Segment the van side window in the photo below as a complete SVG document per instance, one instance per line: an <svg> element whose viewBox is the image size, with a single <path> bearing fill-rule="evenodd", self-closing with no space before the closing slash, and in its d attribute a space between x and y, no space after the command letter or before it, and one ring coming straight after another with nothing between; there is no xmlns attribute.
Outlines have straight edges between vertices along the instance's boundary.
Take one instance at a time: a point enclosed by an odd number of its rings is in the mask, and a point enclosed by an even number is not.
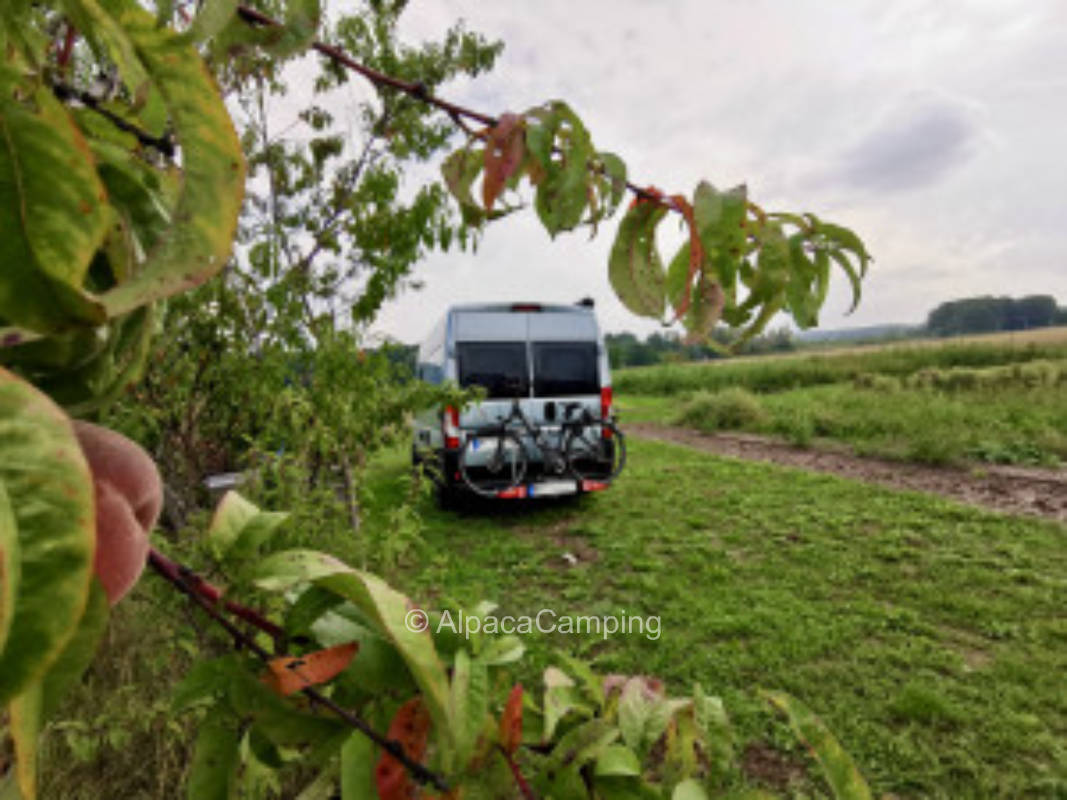
<svg viewBox="0 0 1067 800"><path fill-rule="evenodd" d="M463 387L475 385L485 387L489 398L508 398L528 395L529 389L527 356L525 342L459 342L457 346L457 363L459 384Z"/></svg>
<svg viewBox="0 0 1067 800"><path fill-rule="evenodd" d="M534 394L538 397L585 395L598 395L600 391L597 360L597 346L595 342L542 342L533 344L534 372Z"/></svg>

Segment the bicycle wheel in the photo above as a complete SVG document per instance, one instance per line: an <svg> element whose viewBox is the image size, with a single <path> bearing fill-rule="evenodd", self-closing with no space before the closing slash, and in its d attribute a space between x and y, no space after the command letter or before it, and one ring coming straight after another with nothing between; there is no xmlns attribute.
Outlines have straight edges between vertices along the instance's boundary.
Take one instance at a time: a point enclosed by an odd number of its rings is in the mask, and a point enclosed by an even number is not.
<svg viewBox="0 0 1067 800"><path fill-rule="evenodd" d="M459 455L458 468L465 485L476 494L486 497L495 497L499 492L518 486L525 476L527 467L527 456L521 441L516 434L508 430L502 430L483 436L470 436Z"/></svg>
<svg viewBox="0 0 1067 800"><path fill-rule="evenodd" d="M613 480L623 469L626 457L625 438L621 431L609 420L600 420L589 425L570 430L564 443L564 450L568 465L573 474L580 479L607 481ZM609 436L603 436L604 432L608 432Z"/></svg>

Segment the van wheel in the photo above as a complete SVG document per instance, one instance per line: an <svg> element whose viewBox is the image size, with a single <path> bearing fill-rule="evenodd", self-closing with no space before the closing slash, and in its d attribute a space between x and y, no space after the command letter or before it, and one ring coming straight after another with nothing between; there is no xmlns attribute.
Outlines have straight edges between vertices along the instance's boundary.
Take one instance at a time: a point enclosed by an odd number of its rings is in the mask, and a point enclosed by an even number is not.
<svg viewBox="0 0 1067 800"><path fill-rule="evenodd" d="M449 511L456 510L459 505L458 491L455 487L443 482L438 482L435 486L435 497L438 508L445 511Z"/></svg>

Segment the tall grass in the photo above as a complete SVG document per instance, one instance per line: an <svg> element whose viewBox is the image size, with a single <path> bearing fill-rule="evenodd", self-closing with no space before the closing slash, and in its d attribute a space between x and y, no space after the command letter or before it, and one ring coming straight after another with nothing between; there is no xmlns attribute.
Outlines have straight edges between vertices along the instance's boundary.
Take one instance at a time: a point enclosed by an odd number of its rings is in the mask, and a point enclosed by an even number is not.
<svg viewBox="0 0 1067 800"><path fill-rule="evenodd" d="M1020 346L991 342L927 346L913 345L824 353L816 355L758 358L734 362L720 361L699 364L665 365L619 370L614 377L615 388L622 394L673 395L703 390L715 391L729 387L740 387L756 393L771 393L806 387L853 381L860 375L872 373L896 377L908 376L925 369L984 368L1043 360L1061 360L1067 358L1067 341L1043 343L1033 342Z"/></svg>
<svg viewBox="0 0 1067 800"><path fill-rule="evenodd" d="M709 432L736 429L780 436L797 445L807 447L815 438L832 439L849 444L857 453L932 464L975 462L1042 465L1055 465L1067 460L1067 405L1064 389L1049 385L984 388L951 391L910 387L897 379L874 374L862 382L811 387L759 396L737 387L716 392L700 391L683 400L669 422Z"/></svg>

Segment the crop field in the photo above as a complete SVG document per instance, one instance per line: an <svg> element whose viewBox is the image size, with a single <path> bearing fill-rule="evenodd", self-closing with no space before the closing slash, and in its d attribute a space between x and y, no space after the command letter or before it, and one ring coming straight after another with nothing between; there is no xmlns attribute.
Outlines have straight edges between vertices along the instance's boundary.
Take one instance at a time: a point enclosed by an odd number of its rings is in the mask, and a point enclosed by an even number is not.
<svg viewBox="0 0 1067 800"><path fill-rule="evenodd" d="M814 352L804 351L782 355L740 358L691 364L669 364L618 370L613 377L616 390L622 394L671 396L696 391L740 387L756 392L768 392L853 380L862 374L880 374L898 377L914 374L924 369L979 368L1041 360L1067 360L1067 326L1020 332L853 347Z"/></svg>
<svg viewBox="0 0 1067 800"><path fill-rule="evenodd" d="M621 371L616 382L622 420L679 425L708 432L739 430L775 436L804 447L823 441L843 442L857 453L932 464L990 463L1055 466L1067 460L1067 344L1050 335L1043 341L1031 341L1019 347L1007 339L917 347L892 347L788 358L752 359L736 363L658 367Z"/></svg>

